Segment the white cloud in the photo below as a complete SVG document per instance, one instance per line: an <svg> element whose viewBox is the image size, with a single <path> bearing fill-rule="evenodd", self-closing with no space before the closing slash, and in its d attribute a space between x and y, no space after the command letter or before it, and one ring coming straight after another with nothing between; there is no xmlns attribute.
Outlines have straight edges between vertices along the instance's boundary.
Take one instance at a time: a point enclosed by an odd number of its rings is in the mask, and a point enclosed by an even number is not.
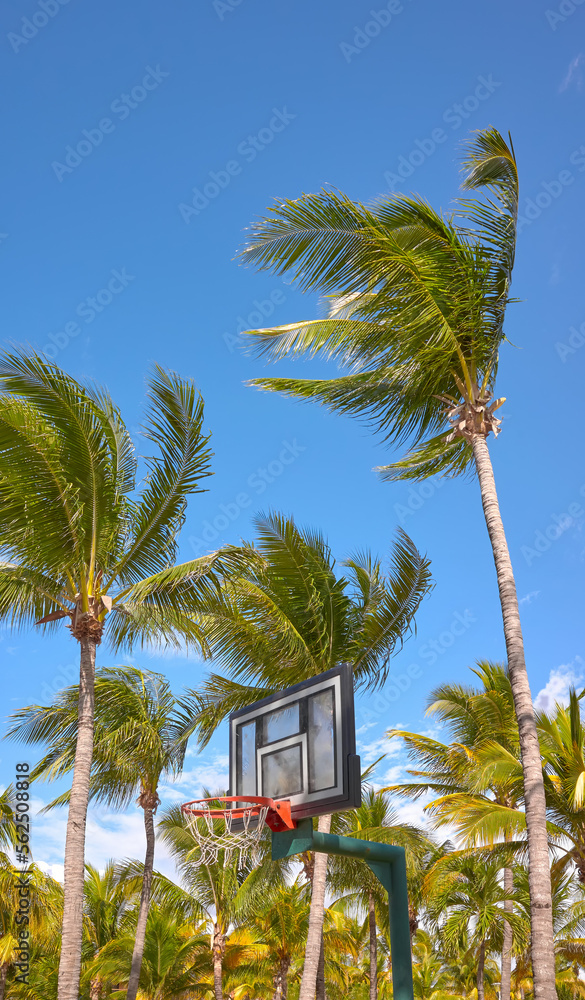
<svg viewBox="0 0 585 1000"><path fill-rule="evenodd" d="M537 710L549 712L553 710L556 702L567 705L570 687L577 686L583 679L582 660L577 656L573 664L565 664L551 670L547 684L539 691L534 700L534 705Z"/></svg>
<svg viewBox="0 0 585 1000"><path fill-rule="evenodd" d="M523 596L519 601L519 605L527 604L529 605L540 596L540 591L532 591Z"/></svg>
<svg viewBox="0 0 585 1000"><path fill-rule="evenodd" d="M566 91L570 86L574 84L577 90L582 90L583 84L583 67L585 64L585 57L583 53L579 53L570 63L566 75L559 88L560 93Z"/></svg>
<svg viewBox="0 0 585 1000"><path fill-rule="evenodd" d="M384 755L389 756L396 756L403 750L400 741L396 738L391 740L386 737L383 737L368 744L359 744L358 748L363 764L371 764L378 758Z"/></svg>
<svg viewBox="0 0 585 1000"><path fill-rule="evenodd" d="M393 807L395 808L399 822L414 826L431 831L431 826L428 815L424 813L425 798L412 801L393 801Z"/></svg>
<svg viewBox="0 0 585 1000"><path fill-rule="evenodd" d="M42 860L37 861L38 866L44 873L49 875L60 883L64 883L64 865L55 863L51 864L47 863Z"/></svg>
<svg viewBox="0 0 585 1000"><path fill-rule="evenodd" d="M160 794L162 798L170 799L173 803L178 801L185 802L189 797L193 799L202 796L204 787L214 792L220 789L227 789L229 782L229 757L222 753L218 753L209 758L198 757L196 765L192 768L184 768L181 774L176 778L161 785Z"/></svg>
<svg viewBox="0 0 585 1000"><path fill-rule="evenodd" d="M383 785L397 784L407 777L404 766L400 764L397 764L386 771L382 779Z"/></svg>
<svg viewBox="0 0 585 1000"><path fill-rule="evenodd" d="M356 730L356 738L366 733L370 729L376 726L378 724L375 722L368 722L370 723L365 723Z"/></svg>

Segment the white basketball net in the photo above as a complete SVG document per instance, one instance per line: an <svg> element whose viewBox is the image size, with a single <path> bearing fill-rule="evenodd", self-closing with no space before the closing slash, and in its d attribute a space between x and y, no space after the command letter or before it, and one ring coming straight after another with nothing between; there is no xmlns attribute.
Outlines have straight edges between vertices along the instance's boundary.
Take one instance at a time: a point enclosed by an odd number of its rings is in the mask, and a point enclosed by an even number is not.
<svg viewBox="0 0 585 1000"><path fill-rule="evenodd" d="M224 818L220 820L212 815L212 808L198 807L198 815L187 813L189 829L200 850L200 854L192 859L192 863L197 867L215 863L218 859L219 853L224 852L224 864L228 866L233 855L238 854L238 867L243 868L248 860L254 865L259 865L261 851L260 846L269 807L263 805L238 810L239 814L235 819L231 809L226 809Z"/></svg>

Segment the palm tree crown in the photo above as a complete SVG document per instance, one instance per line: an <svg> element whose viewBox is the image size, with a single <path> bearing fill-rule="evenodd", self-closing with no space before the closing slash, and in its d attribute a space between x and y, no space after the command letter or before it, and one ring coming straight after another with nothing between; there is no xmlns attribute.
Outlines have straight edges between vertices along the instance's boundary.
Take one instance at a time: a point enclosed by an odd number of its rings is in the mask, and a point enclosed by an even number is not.
<svg viewBox="0 0 585 1000"><path fill-rule="evenodd" d="M250 559L250 571L227 579L218 594L210 593L202 612L206 638L214 658L226 667L229 677L214 675L184 703L187 732L197 731L201 742L207 742L219 723L232 711L345 662L352 664L357 683L380 685L388 675L391 654L411 628L417 608L430 587L429 563L404 532L400 531L393 549L391 569L385 575L379 560L364 552L343 562L344 573L338 576L332 552L320 533L299 528L294 521L272 513L255 519L258 535L256 562Z"/></svg>
<svg viewBox="0 0 585 1000"><path fill-rule="evenodd" d="M499 428L494 413L501 400L492 400L514 257L519 180L513 151L494 128L479 134L468 150L466 188L487 188L491 196L483 202L462 200L458 219L444 216L419 197L386 196L368 207L330 190L278 203L254 229L243 253L244 260L280 273L291 271L303 289L318 289L330 299L328 318L251 332L256 348L271 359L306 353L335 358L350 371L335 379L259 378L251 384L302 398L318 399L334 411L365 415L390 443L410 443L412 451L404 460L384 468L386 478L423 478L438 472L456 475L465 471L473 459L470 434Z"/></svg>
<svg viewBox="0 0 585 1000"><path fill-rule="evenodd" d="M0 564L0 617L17 626L39 620L50 627L65 618L76 638L88 635L100 642L104 628L113 650L151 641L177 644L203 641L191 614L194 590L206 588L202 580L214 557L191 560L175 567L178 533L183 522L187 495L201 491L200 481L210 474L210 451L203 430L203 401L192 384L156 366L149 387L149 410L143 435L157 447L160 455L147 459L147 483L138 499L134 494L138 467L131 438L116 407L104 389L82 385L35 354L5 354L0 362L0 538L5 561Z"/></svg>

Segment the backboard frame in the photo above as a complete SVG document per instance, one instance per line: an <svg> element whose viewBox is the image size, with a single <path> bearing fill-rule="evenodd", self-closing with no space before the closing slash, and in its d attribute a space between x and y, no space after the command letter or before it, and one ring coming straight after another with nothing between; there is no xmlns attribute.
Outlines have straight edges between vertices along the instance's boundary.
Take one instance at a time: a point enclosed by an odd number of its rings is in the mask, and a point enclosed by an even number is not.
<svg viewBox="0 0 585 1000"><path fill-rule="evenodd" d="M269 794L264 785L264 761L272 754L298 746L303 778L301 790L294 794L282 794L277 797L290 800L292 817L296 821L314 816L356 808L361 804L361 772L360 759L356 752L353 671L350 664L343 664L232 713L229 718L230 795ZM334 784L325 789L309 790L308 769L308 744L310 732L308 718L303 717L303 710L307 708L310 696L332 688L335 693L334 760L335 765ZM238 738L238 727L264 716L271 709L285 708L299 702L299 732L273 740L264 739L265 722L255 728L255 787L238 787L238 765L241 761L242 745L242 729Z"/></svg>

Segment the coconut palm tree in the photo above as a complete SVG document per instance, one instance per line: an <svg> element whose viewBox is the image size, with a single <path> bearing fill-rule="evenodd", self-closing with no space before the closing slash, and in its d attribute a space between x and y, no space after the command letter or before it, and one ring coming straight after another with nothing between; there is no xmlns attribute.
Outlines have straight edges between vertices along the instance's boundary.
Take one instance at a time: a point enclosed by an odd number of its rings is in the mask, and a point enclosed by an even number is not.
<svg viewBox="0 0 585 1000"><path fill-rule="evenodd" d="M354 906L345 897L335 901L325 912L324 929L325 983L328 996L344 996L351 1000L365 1000L369 994L370 979L369 956L368 952L369 924L368 917L364 920L358 915ZM381 980L383 973L381 963L386 956L380 954L376 978Z"/></svg>
<svg viewBox="0 0 585 1000"><path fill-rule="evenodd" d="M128 914L135 908L136 894L132 885L128 880L120 878L115 861L109 860L102 874L92 865L86 863L86 874L84 886L84 906L83 910L84 936L82 955L82 985L85 979L89 979L89 992L90 1000L100 1000L104 992L110 987L91 971L92 964L105 946L123 932Z"/></svg>
<svg viewBox="0 0 585 1000"><path fill-rule="evenodd" d="M146 842L146 850L134 950L126 1000L135 1000L138 987L153 875L155 847L154 817L159 803L158 787L162 777L177 777L182 768L187 740L176 738L175 700L168 681L161 675L131 667L103 668L96 673L95 690L94 748L89 798L119 809L126 807L137 797L137 804L143 811ZM77 714L80 687L73 685L58 694L52 706L27 706L12 715L13 726L7 735L29 743L49 742L49 750L31 772L31 779L58 779L73 770L78 735ZM69 802L71 792L65 792L50 804L47 809Z"/></svg>
<svg viewBox="0 0 585 1000"><path fill-rule="evenodd" d="M457 217L446 217L417 196L386 195L367 207L331 190L279 202L254 227L242 256L245 261L280 274L290 272L303 290L324 292L331 302L328 317L250 332L258 351L272 360L306 354L336 359L347 370L341 377L330 379L258 378L251 383L257 387L319 402L331 410L367 419L389 444L409 445L406 457L380 469L389 482L476 472L495 564L514 702L520 729L520 741L526 788L526 808L530 865L536 1000L555 1000L554 956L544 792L535 719L526 667L515 580L500 511L487 440L500 430L496 412L504 400L496 397L495 384L514 263L518 204L518 176L514 150L492 127L476 134L465 161L467 190L487 190L487 197L460 201Z"/></svg>
<svg viewBox="0 0 585 1000"><path fill-rule="evenodd" d="M278 884L268 890L265 906L251 914L250 922L257 934L257 939L266 949L267 961L272 971L272 1000L287 1000L291 965L303 955L308 928L310 901L306 886L298 876L292 884Z"/></svg>
<svg viewBox="0 0 585 1000"><path fill-rule="evenodd" d="M334 818L332 829L338 835L377 842L397 844L406 848L410 854L422 856L428 846L428 840L422 831L413 826L399 822L397 814L392 808L387 794L367 786L359 809L337 814ZM378 938L376 913L387 910L388 902L387 896L373 872L362 862L349 858L335 857L330 860L329 882L334 892L345 892L348 900L359 905L368 914L369 944L369 1000L377 1000L378 994L377 970L378 966Z"/></svg>
<svg viewBox="0 0 585 1000"><path fill-rule="evenodd" d="M429 694L427 713L436 716L447 729L453 742L445 744L429 737L394 729L389 735L403 739L412 761L418 763L418 769L408 772L417 780L390 786L388 790L414 799L430 791L440 794L425 806L437 825L453 824L469 846L492 845L500 837L509 842L514 836L525 836L525 814L520 809L521 793L518 788L518 775L491 774L483 767L484 751L489 747L489 755L512 757L521 771L518 731L508 671L504 665L479 660L474 673L482 683L479 688L449 684L440 686ZM505 922L503 930L503 945L501 969L501 995L507 999L510 994L512 955L512 927ZM511 868L504 868L504 888L511 894L513 886ZM511 897L504 902L505 909L512 911L513 903Z"/></svg>
<svg viewBox="0 0 585 1000"><path fill-rule="evenodd" d="M19 988L15 978L19 971L15 964L20 961L20 950L23 944L22 933L32 959L35 945L45 946L55 928L55 919L61 914L62 898L60 886L51 877L44 874L36 864L30 864L27 868L27 878L28 892L26 909L19 907L19 896L20 888L12 862L6 854L0 852L0 1000L4 1000L8 977L12 973L9 991Z"/></svg>
<svg viewBox="0 0 585 1000"><path fill-rule="evenodd" d="M583 984L579 985L579 980L585 970L585 898L577 867L567 864L567 856L562 854L551 865L551 881L553 893L553 920L555 932L557 989L560 998L568 998L570 988L576 998L580 996ZM532 991L532 973L529 948L518 947L513 977L516 996L523 990L525 995ZM527 925L529 918L529 898L527 870L519 865L516 877L519 910Z"/></svg>
<svg viewBox="0 0 585 1000"><path fill-rule="evenodd" d="M345 662L352 665L356 683L372 686L383 683L388 674L391 654L411 628L416 610L430 586L429 565L403 531L398 533L389 573L384 573L379 560L364 552L344 562L342 576L335 572L335 560L321 533L300 529L293 521L275 513L255 519L258 534L257 551L261 559L249 572L225 583L219 595L210 594L202 619L212 656L229 672L227 677L214 674L197 692L190 692L184 700L185 733L198 732L201 744L208 741L218 725L232 711ZM312 877L312 903L300 1000L314 1000L320 958L327 864L327 854L315 854ZM319 831L329 832L331 816L319 816Z"/></svg>
<svg viewBox="0 0 585 1000"><path fill-rule="evenodd" d="M427 877L427 890L429 897L428 914L439 931L446 953L453 957L465 945L475 950L477 1000L485 1000L484 977L486 960L494 950L501 950L503 924L507 922L520 933L523 925L520 916L503 908L503 902L512 895L504 889L500 880L501 864L498 858L455 852L439 860Z"/></svg>
<svg viewBox="0 0 585 1000"><path fill-rule="evenodd" d="M180 808L176 806L169 809L162 817L159 824L161 838L169 848L182 880L182 890L167 883L158 893L158 898L175 909L183 910L188 916L199 911L212 927L213 988L215 1000L223 1000L223 965L230 928L243 922L255 908L265 905L268 887L282 880L282 873L290 868L288 862L272 862L266 857L261 865L255 868L250 864L241 868L237 855L228 856L225 850L218 851L218 860L211 864L201 864L200 846ZM204 790L205 797L209 797L209 790ZM222 821L217 821L219 829Z"/></svg>
<svg viewBox="0 0 585 1000"><path fill-rule="evenodd" d="M545 784L549 816L558 833L568 840L570 848L565 857L567 862L575 864L580 883L585 886L585 728L581 714L581 698L575 690L570 690L568 706L557 704L553 713L539 712L537 719L545 776Z"/></svg>
<svg viewBox="0 0 585 1000"><path fill-rule="evenodd" d="M542 756L548 815L549 844L560 857L560 863L569 868L574 865L581 885L585 885L585 728L581 715L580 704L582 695L571 688L568 705L556 704L552 712L537 712L537 724ZM477 781L509 785L517 801L522 803L524 796L523 775L520 763L513 753L508 752L496 742L486 742L477 758ZM479 814L471 819L480 826L484 818ZM499 819L499 830L503 829L505 818L504 814ZM493 831L497 833L498 817L495 813ZM518 817L518 829L521 829L522 813Z"/></svg>
<svg viewBox="0 0 585 1000"><path fill-rule="evenodd" d="M193 614L199 595L211 586L212 573L223 573L238 558L228 552L176 564L177 541L189 494L201 491L200 481L209 475L210 450L203 429L203 402L192 383L156 367L148 384L149 407L144 434L159 452L146 460L148 475L140 497L135 495L137 464L131 440L120 414L104 389L82 384L41 357L23 350L0 356L0 550L0 620L21 628L35 622L51 630L63 621L80 646L80 677L77 744L66 835L63 925L58 1000L77 1000L81 957L85 830L93 744L94 681L96 648L105 636L114 650L149 643L206 646Z"/></svg>
<svg viewBox="0 0 585 1000"><path fill-rule="evenodd" d="M413 941L413 989L415 1000L446 1000L455 996L451 987L451 979L449 971L441 954L439 943L428 931L418 930Z"/></svg>
<svg viewBox="0 0 585 1000"><path fill-rule="evenodd" d="M149 914L140 979L140 995L143 1000L191 1000L196 997L203 997L208 993L210 968L207 932L203 925L184 920L181 915L153 903ZM104 980L118 984L118 989L110 995L121 998L126 995L128 974L134 949L134 933L129 929L106 944L94 962L92 972Z"/></svg>

